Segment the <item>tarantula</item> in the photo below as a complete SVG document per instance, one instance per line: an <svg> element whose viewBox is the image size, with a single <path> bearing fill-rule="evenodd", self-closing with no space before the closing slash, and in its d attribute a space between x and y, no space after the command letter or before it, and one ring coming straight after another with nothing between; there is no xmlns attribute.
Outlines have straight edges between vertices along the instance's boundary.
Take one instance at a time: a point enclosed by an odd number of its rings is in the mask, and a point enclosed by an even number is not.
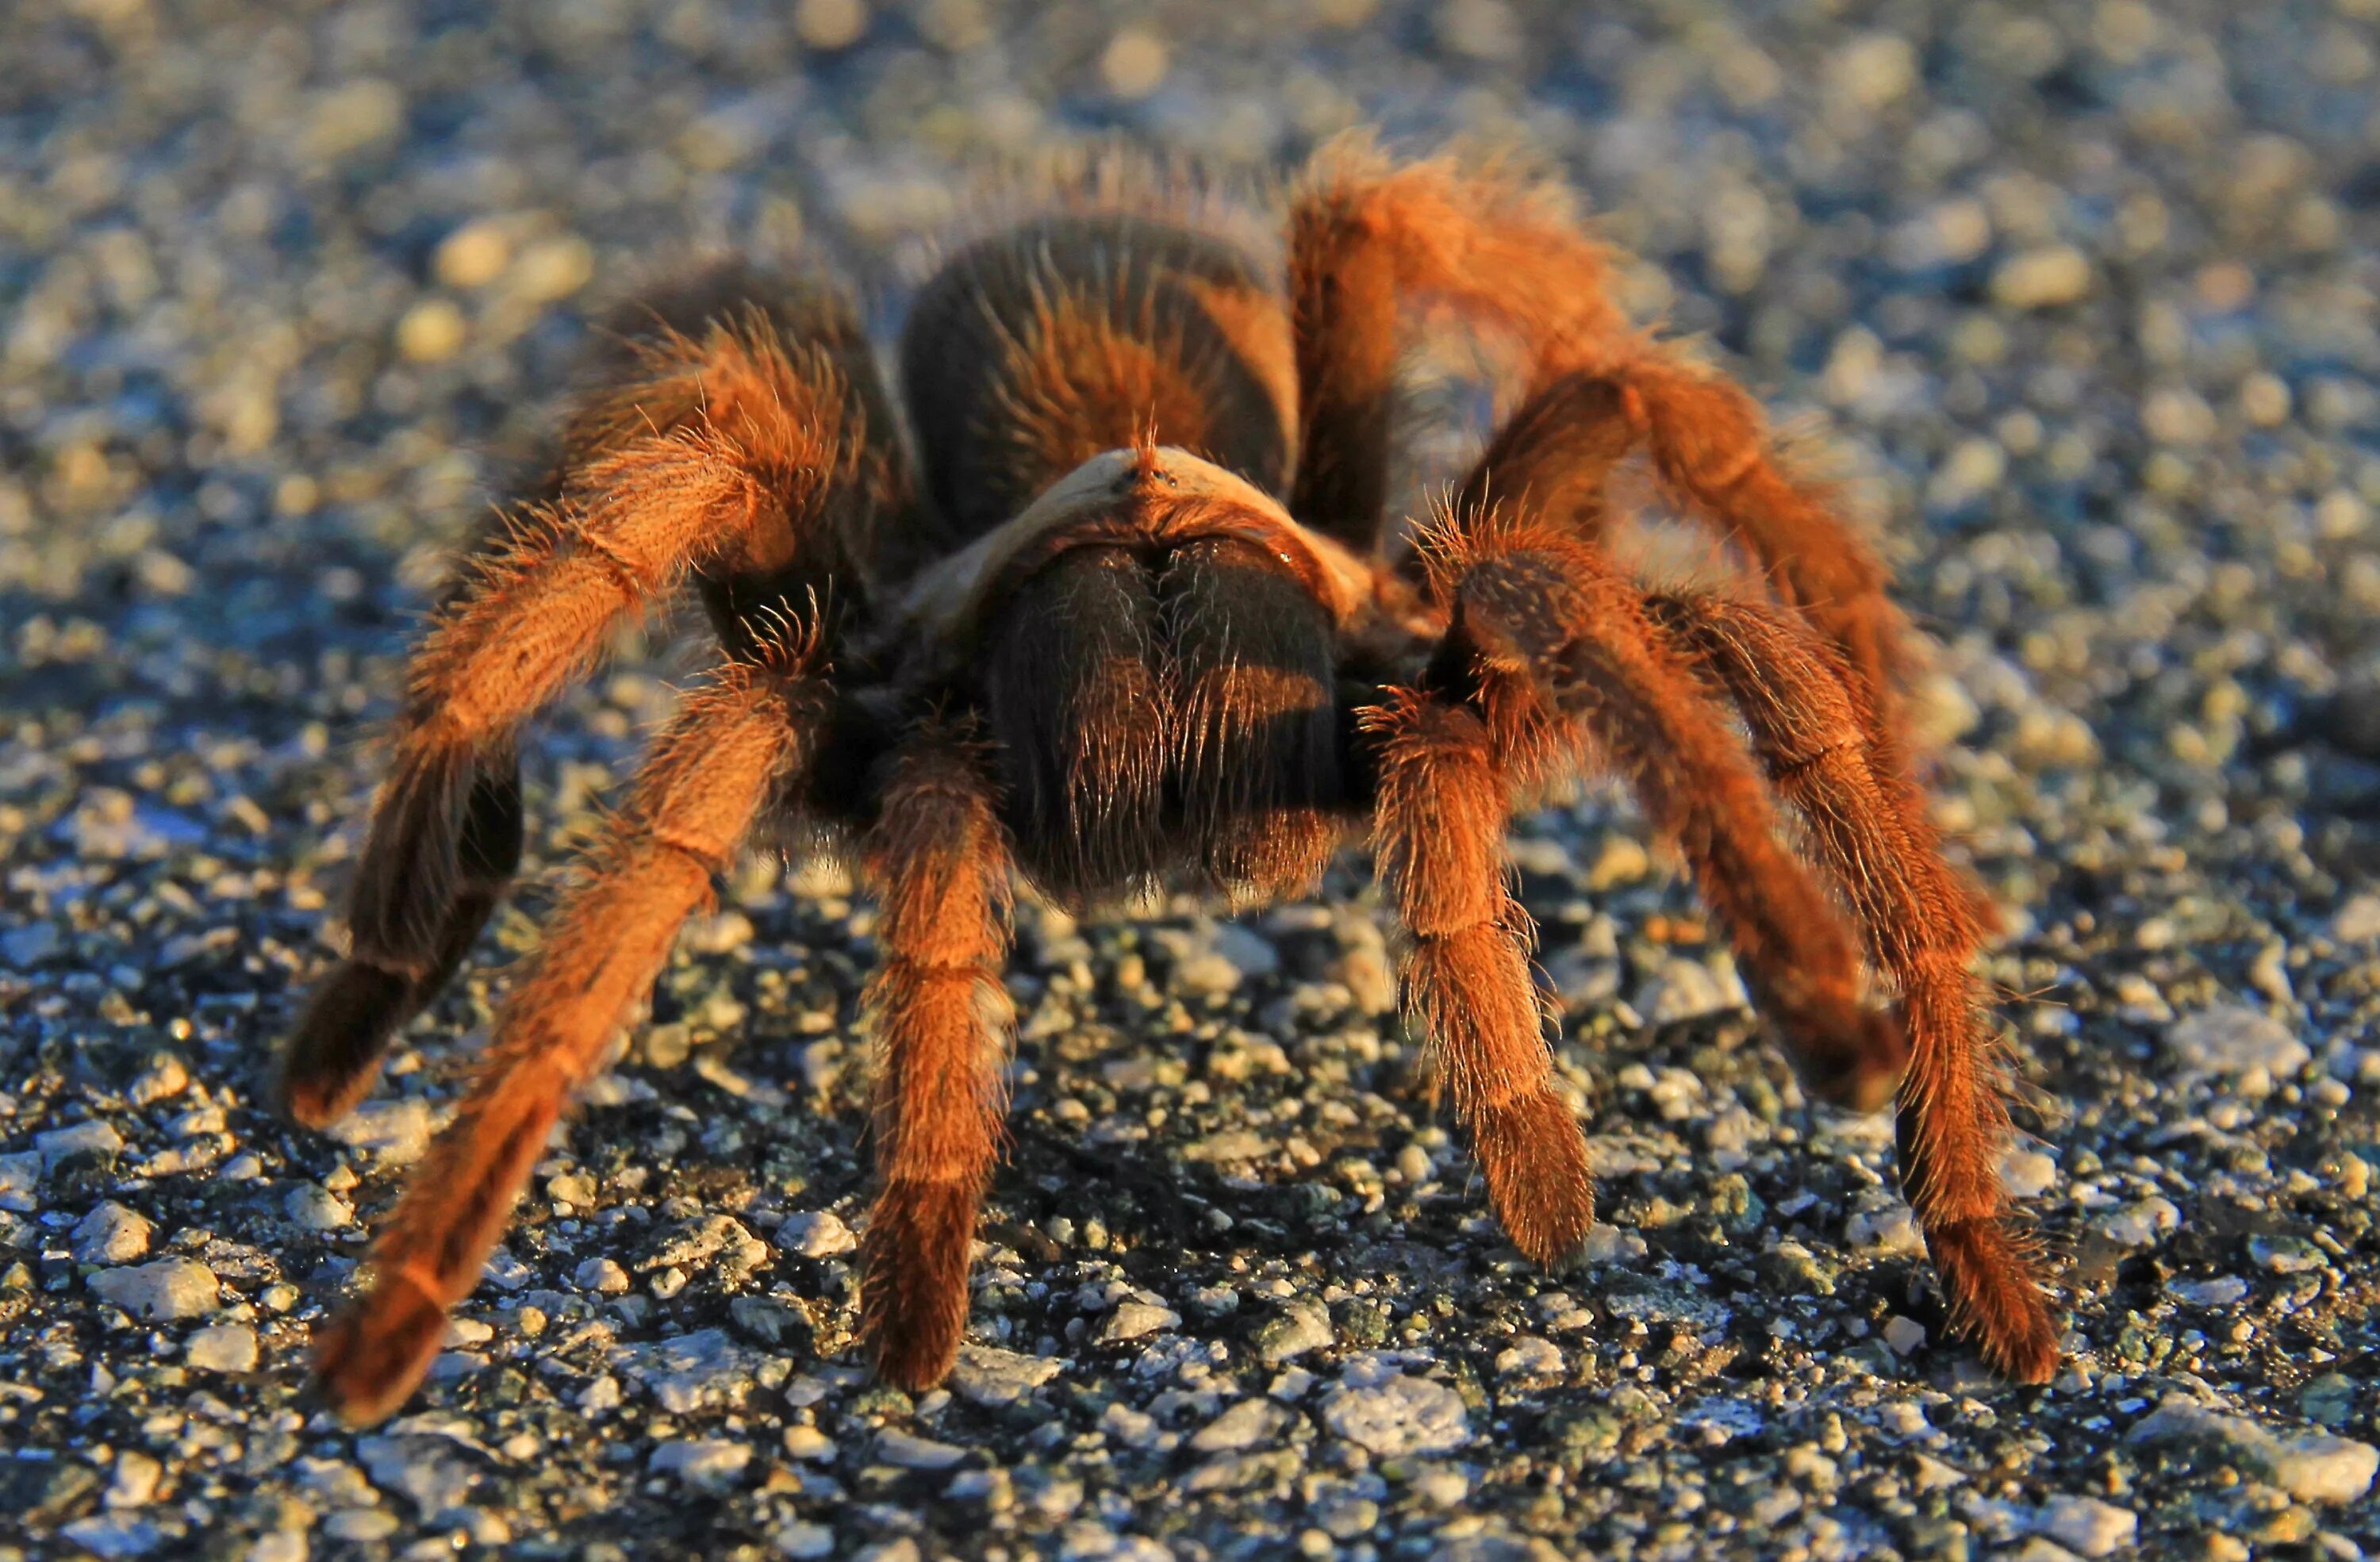
<svg viewBox="0 0 2380 1562"><path fill-rule="evenodd" d="M1945 860L1906 764L1893 701L1905 636L1881 566L1815 485L1779 458L1747 393L1626 323L1609 289L1610 263L1551 184L1339 147L1287 187L1283 255L1220 201L1111 169L1066 183L1029 213L965 241L917 292L897 352L905 428L846 296L815 277L720 265L620 316L563 431L553 475L480 546L420 642L347 907L353 951L321 982L285 1048L280 1086L297 1119L327 1125L367 1091L393 1034L454 975L516 869L524 831L516 746L520 725L595 660L612 632L692 579L718 640L717 670L682 702L501 1011L473 1083L371 1252L372 1286L320 1342L317 1377L347 1420L377 1420L412 1393L573 1095L603 1067L690 916L759 830L849 856L880 903L880 964L868 986L878 1190L862 1238L862 1334L883 1377L914 1390L943 1377L962 1340L977 1212L996 1162L1013 1012L1003 984L1013 880L1073 909L1173 885L1251 904L1309 892L1340 846L1367 835L1398 934L1401 987L1512 1242L1542 1265L1572 1255L1593 1221L1587 1144L1557 1082L1530 963L1534 926L1508 889L1502 838L1515 807L1594 767L1618 773L1683 858L1814 1090L1863 1108L1897 1094L1900 1178L1957 1321L2002 1374L2034 1383L2052 1374L2058 1336L1996 1173L2005 1118L1974 956L1989 906ZM1409 545L1388 524L1402 359L1425 322L1467 327L1509 409L1475 465ZM1666 497L1758 566L1732 591L1644 588L1609 553L1615 472L1641 454Z"/></svg>

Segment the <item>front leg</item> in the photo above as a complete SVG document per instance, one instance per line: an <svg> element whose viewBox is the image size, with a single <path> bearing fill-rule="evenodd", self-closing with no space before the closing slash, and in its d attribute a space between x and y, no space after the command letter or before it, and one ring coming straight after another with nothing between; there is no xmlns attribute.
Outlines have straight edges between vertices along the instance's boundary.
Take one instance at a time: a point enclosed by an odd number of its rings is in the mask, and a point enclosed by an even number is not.
<svg viewBox="0 0 2380 1562"><path fill-rule="evenodd" d="M1488 1184L1491 1205L1513 1244L1535 1262L1552 1265L1578 1252L1592 1224L1594 1205L1585 1140L1571 1108L1560 1093L1528 959L1533 930L1528 916L1507 891L1502 863L1508 812L1506 790L1492 763L1488 727L1474 712L1431 695L1399 691L1360 717L1376 745L1378 782L1375 831L1378 870L1405 932L1401 971L1403 1002L1420 1020Z"/></svg>
<svg viewBox="0 0 2380 1562"><path fill-rule="evenodd" d="M880 900L881 963L865 999L873 1027L875 1160L881 1185L863 1235L862 1326L881 1375L913 1392L940 1382L953 1362L966 1320L970 1253L978 1205L995 1160L1002 1107L1002 1073L1014 1018L1002 978L1009 945L1009 848L978 751L954 733L929 725L902 745L866 851L865 870Z"/></svg>

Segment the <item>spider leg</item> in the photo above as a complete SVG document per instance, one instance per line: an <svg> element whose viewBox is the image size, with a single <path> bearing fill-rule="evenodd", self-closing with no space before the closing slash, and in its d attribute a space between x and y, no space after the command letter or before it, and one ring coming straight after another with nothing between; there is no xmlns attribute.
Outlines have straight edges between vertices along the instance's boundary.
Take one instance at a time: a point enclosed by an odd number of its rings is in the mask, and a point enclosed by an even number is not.
<svg viewBox="0 0 2380 1562"><path fill-rule="evenodd" d="M389 776L377 800L349 896L352 951L318 987L282 1054L280 1091L288 1111L317 1127L342 1117L370 1086L389 1039L449 978L509 880L519 854L521 825L514 743L518 727L593 663L617 627L668 594L690 568L766 566L814 538L823 508L855 468L842 379L823 354L799 355L747 321L744 328L715 327L702 342L674 335L646 352L650 377L613 390L581 408L569 442L576 452L553 503L521 508L432 622L412 662ZM692 421L635 435L622 432L640 395L657 418L692 417Z"/></svg>
<svg viewBox="0 0 2380 1562"><path fill-rule="evenodd" d="M1584 236L1555 188L1442 161L1395 165L1361 142L1347 142L1318 156L1293 196L1290 219L1290 279L1300 402L1300 456L1290 509L1305 522L1364 551L1378 545L1385 520L1399 361L1409 341L1403 324L1415 306L1439 305L1522 348L1526 384L1538 384L1560 366L1606 350L1626 325L1610 295L1607 249Z"/></svg>
<svg viewBox="0 0 2380 1562"><path fill-rule="evenodd" d="M2007 1228L1998 1162L2008 1120L1994 1071L1980 986L1970 967L1981 938L1963 885L1946 863L1915 790L1873 740L1859 709L1861 692L1829 645L1794 617L1757 605L1695 597L1663 597L1652 602L1654 614L1724 688L1742 713L1774 783L1807 820L1818 854L1858 914L1873 958L1896 980L1912 1053L1899 1093L1898 1130L1902 1181L1959 1322L1998 1370L2025 1382L2046 1382L2056 1369L2058 1336L2022 1241Z"/></svg>
<svg viewBox="0 0 2380 1562"><path fill-rule="evenodd" d="M1432 571L1457 614L1449 646L1461 652L1508 768L1531 780L1576 763L1581 749L1599 750L1628 783L1658 830L1676 843L1694 873L1700 896L1723 924L1747 983L1779 1023L1804 1078L1821 1096L1864 1108L1883 1104L1900 1075L1906 1050L1898 1027L1866 1004L1856 938L1814 873L1785 843L1770 790L1739 735L1649 614L1643 594L1598 548L1546 523L1512 524L1489 513L1462 511L1430 539Z"/></svg>
<svg viewBox="0 0 2380 1562"><path fill-rule="evenodd" d="M732 661L707 685L689 696L654 746L627 808L613 821L592 856L593 872L564 900L544 945L504 1004L468 1095L413 1176L372 1252L373 1288L330 1326L316 1349L315 1374L338 1415L357 1426L380 1420L408 1398L442 1345L448 1309L471 1291L569 1097L598 1073L625 1019L650 990L685 918L710 902L712 877L729 867L752 826L815 745L827 716L823 684L807 675L798 654L768 665Z"/></svg>
<svg viewBox="0 0 2380 1562"><path fill-rule="evenodd" d="M1559 1090L1527 957L1535 929L1506 889L1502 862L1508 787L1493 763L1489 730L1475 713L1433 694L1399 691L1358 716L1377 747L1376 858L1378 873L1406 934L1400 973L1404 1003L1421 1021L1487 1182L1491 1205L1514 1245L1537 1263L1555 1264L1577 1251L1593 1221L1594 1201L1585 1135Z"/></svg>
<svg viewBox="0 0 2380 1562"><path fill-rule="evenodd" d="M1979 985L1970 969L1977 931L1957 878L1942 860L1902 779L1879 780L1868 762L1878 754L1857 713L1856 684L1829 668L1816 636L1791 631L1789 615L1742 608L1652 606L1587 546L1549 530L1524 527L1479 527L1455 537L1457 626L1491 667L1526 673L1554 708L1591 725L1635 771L1636 790L1658 822L1685 840L1714 904L1734 923L1721 880L1739 879L1732 900L1798 906L1783 933L1805 918L1837 940L1841 919L1778 837L1774 813L1743 752L1661 624L1677 619L1710 672L1735 696L1780 787L1796 800L1876 953L1900 987L1900 1027L1911 1053L1898 1116L1904 1182L1960 1324L1974 1332L1994 1366L2024 1382L2046 1381L2057 1364L2056 1333L2022 1249L2005 1228L1995 1156L2005 1110L1985 1067ZM1692 842L1693 812L1716 801L1734 841L1712 858ZM1773 982L1779 967L1762 961L1749 963Z"/></svg>
<svg viewBox="0 0 2380 1562"><path fill-rule="evenodd" d="M1873 727L1881 733L1888 715L1894 679L1912 660L1905 621L1886 593L1889 571L1841 515L1826 488L1791 471L1773 448L1759 406L1746 391L1721 376L1692 365L1662 342L1641 338L1625 341L1598 361L1562 372L1537 387L1498 431L1454 508L1526 493L1531 510L1599 538L1605 527L1604 487L1614 466L1640 446L1647 450L1658 476L1682 509L1744 551L1780 597L1839 645L1868 691Z"/></svg>
<svg viewBox="0 0 2380 1562"><path fill-rule="evenodd" d="M1010 852L981 754L948 726L933 722L911 736L896 754L878 820L865 840L864 866L880 897L881 963L866 997L874 1029L874 1154L880 1186L864 1231L862 1302L864 1332L882 1376L905 1389L920 1390L942 1379L953 1361L964 1331L968 1298L966 1280L978 1204L997 1156L1003 1092L1001 1072L1014 1022L1002 974L1009 947Z"/></svg>

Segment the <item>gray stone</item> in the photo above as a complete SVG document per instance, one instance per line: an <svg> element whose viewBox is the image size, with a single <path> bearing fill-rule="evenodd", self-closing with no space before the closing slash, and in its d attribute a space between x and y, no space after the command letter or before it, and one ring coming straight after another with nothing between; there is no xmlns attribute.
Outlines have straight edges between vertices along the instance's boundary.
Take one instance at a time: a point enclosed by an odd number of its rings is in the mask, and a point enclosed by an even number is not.
<svg viewBox="0 0 2380 1562"><path fill-rule="evenodd" d="M968 1344L961 1348L951 1379L952 1387L959 1395L978 1404L995 1407L1015 1402L1058 1375L1064 1364L1057 1359L1018 1353L986 1346Z"/></svg>
<svg viewBox="0 0 2380 1562"><path fill-rule="evenodd" d="M202 1262L179 1255L136 1266L109 1270L92 1275L88 1283L91 1290L117 1306L148 1321L168 1321L197 1316L213 1311L219 1302L219 1284L213 1272Z"/></svg>
<svg viewBox="0 0 2380 1562"><path fill-rule="evenodd" d="M1328 1348L1334 1340L1329 1311L1318 1302L1300 1300L1285 1303L1281 1315L1265 1323L1257 1330L1254 1339L1260 1359L1267 1364L1277 1366L1308 1351Z"/></svg>
<svg viewBox="0 0 2380 1562"><path fill-rule="evenodd" d="M60 1533L85 1551L102 1558L136 1557L152 1554L164 1543L164 1537L154 1522L126 1513L110 1513L78 1520L63 1527Z"/></svg>
<svg viewBox="0 0 2380 1562"><path fill-rule="evenodd" d="M2285 1023L2262 1011L2235 1004L2223 1004L2184 1016L2167 1030L2166 1046L2185 1072L2228 1076L2261 1068L2277 1079L2295 1074L2310 1060L2311 1052Z"/></svg>
<svg viewBox="0 0 2380 1562"><path fill-rule="evenodd" d="M2138 1527L2137 1517L2132 1510L2086 1496L2062 1495L2051 1497L2041 1508L2037 1520L2040 1532L2082 1557L2097 1558L2133 1544Z"/></svg>
<svg viewBox="0 0 2380 1562"><path fill-rule="evenodd" d="M722 1491L734 1485L750 1461L753 1448L747 1443L719 1439L676 1439L657 1444L648 1460L648 1468L656 1474L673 1474L688 1484L713 1491Z"/></svg>
<svg viewBox="0 0 2380 1562"><path fill-rule="evenodd" d="M839 1217L829 1211L811 1211L790 1214L779 1224L771 1238L774 1246L809 1258L825 1258L850 1253L857 1247L857 1237Z"/></svg>
<svg viewBox="0 0 2380 1562"><path fill-rule="evenodd" d="M1380 1374L1352 1374L1328 1391L1320 1405L1321 1418L1333 1432L1383 1457L1451 1452L1470 1441L1466 1410L1458 1393L1444 1384L1391 1371Z"/></svg>
<svg viewBox="0 0 2380 1562"><path fill-rule="evenodd" d="M376 1488L407 1496L424 1519L457 1507L467 1499L475 1473L455 1456L455 1446L443 1437L425 1435L368 1435L356 1439L356 1453Z"/></svg>
<svg viewBox="0 0 2380 1562"><path fill-rule="evenodd" d="M227 1373L245 1373L254 1370L259 1357L259 1343L254 1329L244 1325L225 1324L200 1328L185 1343L184 1359L188 1365L202 1370Z"/></svg>
<svg viewBox="0 0 2380 1562"><path fill-rule="evenodd" d="M1288 1412L1275 1401L1264 1399L1246 1399L1228 1407L1189 1438L1192 1448L1203 1453L1242 1452L1272 1441L1288 1421Z"/></svg>
<svg viewBox="0 0 2380 1562"><path fill-rule="evenodd" d="M91 1119L69 1127L35 1134L33 1141L45 1172L70 1159L87 1158L111 1165L126 1144L119 1132L103 1120Z"/></svg>
<svg viewBox="0 0 2380 1562"><path fill-rule="evenodd" d="M1182 1321L1180 1314L1160 1305L1138 1302L1126 1302L1116 1308L1104 1324L1099 1337L1102 1344L1114 1344L1126 1342L1179 1326Z"/></svg>
<svg viewBox="0 0 2380 1562"><path fill-rule="evenodd" d="M967 1457L967 1450L961 1447L927 1438L894 1428L885 1428L879 1435L876 1446L876 1457L887 1463L912 1470L944 1470L958 1464Z"/></svg>
<svg viewBox="0 0 2380 1562"><path fill-rule="evenodd" d="M2362 1499L2380 1468L2380 1447L2315 1431L2276 1435L2246 1418L2208 1408L2180 1396L2170 1396L2126 1434L2127 1442L2149 1446L2167 1445L2194 1448L2237 1465L2277 1485L2301 1503L2343 1504Z"/></svg>
<svg viewBox="0 0 2380 1562"><path fill-rule="evenodd" d="M659 1341L616 1348L613 1362L630 1376L648 1386L665 1410L681 1415L709 1406L737 1403L749 1389L763 1358L736 1343L722 1329L710 1328Z"/></svg>
<svg viewBox="0 0 2380 1562"><path fill-rule="evenodd" d="M74 1228L71 1251L77 1263L101 1265L124 1265L145 1255L150 1247L154 1226L146 1217L111 1200L97 1206Z"/></svg>
<svg viewBox="0 0 2380 1562"><path fill-rule="evenodd" d="M284 1199L284 1211L292 1222L306 1230L329 1231L343 1229L353 1222L354 1214L352 1206L319 1184L309 1182L292 1189Z"/></svg>

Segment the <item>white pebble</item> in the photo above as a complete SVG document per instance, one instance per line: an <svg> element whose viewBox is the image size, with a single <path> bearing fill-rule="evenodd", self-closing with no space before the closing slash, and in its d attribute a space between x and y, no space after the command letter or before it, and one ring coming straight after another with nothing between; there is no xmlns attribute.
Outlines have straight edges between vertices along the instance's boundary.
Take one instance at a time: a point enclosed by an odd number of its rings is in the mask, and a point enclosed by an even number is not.
<svg viewBox="0 0 2380 1562"><path fill-rule="evenodd" d="M95 1118L67 1128L35 1134L34 1143L44 1170L55 1168L61 1162L72 1156L87 1155L112 1161L124 1145L123 1137L109 1124Z"/></svg>
<svg viewBox="0 0 2380 1562"><path fill-rule="evenodd" d="M1203 1453L1238 1452L1270 1441L1288 1419L1288 1413L1278 1403L1263 1399L1242 1399L1223 1411L1190 1438L1191 1448Z"/></svg>
<svg viewBox="0 0 2380 1562"><path fill-rule="evenodd" d="M1897 1355L1909 1356L1924 1346L1927 1333L1923 1326L1904 1315L1896 1314L1888 1319L1882 1332L1885 1342Z"/></svg>
<svg viewBox="0 0 2380 1562"><path fill-rule="evenodd" d="M719 1439L680 1439L662 1442L655 1447L649 1460L649 1469L655 1473L672 1473L688 1484L716 1490L731 1486L751 1459L752 1450L747 1443Z"/></svg>
<svg viewBox="0 0 2380 1562"><path fill-rule="evenodd" d="M2380 1448L2350 1439L2313 1432L2276 1435L2243 1416L2228 1414L2175 1394L2165 1399L2155 1411L2134 1424L2124 1438L2128 1443L2200 1447L2216 1458L2240 1466L2278 1486L2301 1502L2341 1504L2361 1500L2380 1471Z"/></svg>
<svg viewBox="0 0 2380 1562"><path fill-rule="evenodd" d="M1897 1200L1877 1209L1855 1213L1846 1222L1845 1240L1850 1247L1889 1253L1920 1254L1925 1252L1925 1241L1914 1221L1913 1214L1907 1205Z"/></svg>
<svg viewBox="0 0 2380 1562"><path fill-rule="evenodd" d="M104 1495L107 1508L118 1509L145 1506L152 1500L163 1475L163 1462L148 1454L128 1449L116 1457L112 1481Z"/></svg>
<svg viewBox="0 0 2380 1562"><path fill-rule="evenodd" d="M200 1315L216 1308L220 1284L207 1265L188 1257L172 1257L145 1265L100 1272L90 1277L90 1288L109 1302L149 1321L167 1321Z"/></svg>
<svg viewBox="0 0 2380 1562"><path fill-rule="evenodd" d="M254 1329L242 1325L225 1324L200 1329L189 1338L185 1347L185 1362L190 1367L212 1372L245 1373L255 1369L260 1352Z"/></svg>
<svg viewBox="0 0 2380 1562"><path fill-rule="evenodd" d="M2002 261L1992 274L1990 287L1993 299L2007 308L2032 309L2057 307L2079 301L2090 292L2093 277L2089 260L2079 250L2070 246L2058 246L2020 253Z"/></svg>
<svg viewBox="0 0 2380 1562"><path fill-rule="evenodd" d="M952 1374L951 1386L960 1396L977 1404L994 1407L1016 1402L1058 1374L1063 1364L1056 1359L1027 1355L978 1345L963 1346Z"/></svg>
<svg viewBox="0 0 2380 1562"><path fill-rule="evenodd" d="M2136 1516L2131 1510L2089 1497L2063 1495L2051 1497L2041 1508L2038 1520L2040 1532L2082 1557L2102 1557L2133 1544L2138 1525Z"/></svg>
<svg viewBox="0 0 2380 1562"><path fill-rule="evenodd" d="M2354 896L2339 906L2333 915L2330 931L2333 938L2342 943L2358 943L2380 939L2380 895L2365 893Z"/></svg>
<svg viewBox="0 0 2380 1562"><path fill-rule="evenodd" d="M771 1545L779 1556L799 1559L823 1558L832 1555L835 1543L833 1532L826 1526L805 1521L794 1521L782 1526L771 1536Z"/></svg>
<svg viewBox="0 0 2380 1562"><path fill-rule="evenodd" d="M324 1524L324 1532L331 1539L358 1544L366 1544L386 1539L399 1529L399 1521L394 1515L376 1508L346 1509L334 1514Z"/></svg>
<svg viewBox="0 0 2380 1562"><path fill-rule="evenodd" d="M2104 1217L2095 1223L2100 1233L2115 1244L2127 1247L2144 1247L2178 1229L2182 1220L2179 1209L2169 1200L2153 1194Z"/></svg>
<svg viewBox="0 0 2380 1562"><path fill-rule="evenodd" d="M154 1227L146 1217L111 1200L97 1206L74 1228L71 1251L76 1262L93 1265L122 1265L144 1256L149 1249Z"/></svg>
<svg viewBox="0 0 2380 1562"><path fill-rule="evenodd" d="M596 1257L581 1262L573 1272L573 1284L580 1290L608 1295L623 1294L632 1287L630 1277L618 1263L607 1257Z"/></svg>
<svg viewBox="0 0 2380 1562"><path fill-rule="evenodd" d="M773 1233L772 1241L778 1248L813 1258L834 1256L853 1251L858 1243L856 1235L840 1217L827 1211L797 1212L785 1217Z"/></svg>
<svg viewBox="0 0 2380 1562"><path fill-rule="evenodd" d="M328 1136L347 1147L365 1150L387 1164L407 1164L419 1158L426 1150L431 1136L431 1120L428 1104L418 1096L367 1102L327 1129Z"/></svg>
<svg viewBox="0 0 2380 1562"><path fill-rule="evenodd" d="M1524 1336L1517 1338L1496 1357L1494 1366L1500 1377L1542 1378L1560 1374L1563 1369L1563 1357L1559 1348L1542 1338Z"/></svg>
<svg viewBox="0 0 2380 1562"><path fill-rule="evenodd" d="M1325 1423L1336 1434L1382 1457L1450 1452L1470 1440L1466 1409L1456 1390L1441 1383L1392 1372L1374 1381L1342 1381L1323 1400L1320 1411Z"/></svg>
<svg viewBox="0 0 2380 1562"><path fill-rule="evenodd" d="M957 1464L967 1456L965 1448L887 1427L879 1435L876 1450L877 1457L889 1464L913 1470L943 1470Z"/></svg>
<svg viewBox="0 0 2380 1562"><path fill-rule="evenodd" d="M1136 1302L1128 1302L1117 1307L1102 1327L1099 1337L1100 1343L1112 1344L1129 1341L1179 1326L1182 1321L1178 1314L1163 1306Z"/></svg>
<svg viewBox="0 0 2380 1562"><path fill-rule="evenodd" d="M2223 1004L2182 1017L2167 1030L2166 1046L2186 1072L2208 1075L2237 1075L2260 1068L2276 1079L2293 1075L2310 1060L2311 1053L2287 1024L2266 1013L2238 1004Z"/></svg>
<svg viewBox="0 0 2380 1562"><path fill-rule="evenodd" d="M2046 1193L2056 1184L2058 1168L2054 1156L2037 1150L2013 1150L2003 1158L2001 1168L2003 1185L2010 1196L2019 1199L2034 1199Z"/></svg>
<svg viewBox="0 0 2380 1562"><path fill-rule="evenodd" d="M1164 39L1142 27L1128 27L1116 34L1103 53L1099 64L1100 76L1108 90L1121 99L1145 98L1161 85L1170 69L1170 54Z"/></svg>
<svg viewBox="0 0 2380 1562"><path fill-rule="evenodd" d="M353 1207L319 1184L306 1183L292 1189L284 1201L284 1211L295 1224L305 1229L322 1231L339 1229L353 1222Z"/></svg>

